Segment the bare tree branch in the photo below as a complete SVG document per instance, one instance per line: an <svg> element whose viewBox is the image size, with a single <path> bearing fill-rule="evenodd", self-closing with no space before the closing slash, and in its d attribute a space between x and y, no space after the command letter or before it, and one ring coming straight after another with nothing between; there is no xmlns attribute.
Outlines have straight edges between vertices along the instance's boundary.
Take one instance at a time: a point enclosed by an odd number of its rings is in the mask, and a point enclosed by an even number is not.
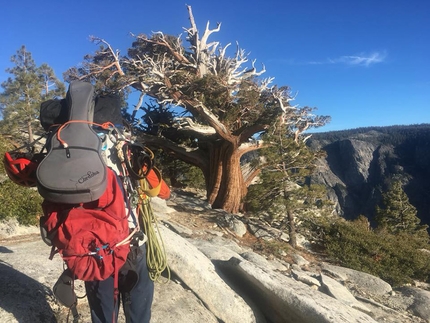
<svg viewBox="0 0 430 323"><path fill-rule="evenodd" d="M173 126L179 130L185 129L186 130L190 130L197 133L207 135L212 135L217 133L213 127L196 124L191 118L187 117L183 117L179 118L179 117L174 119L175 123Z"/></svg>
<svg viewBox="0 0 430 323"><path fill-rule="evenodd" d="M225 126L210 110L210 109L205 106L199 102L192 102L189 100L182 101L185 103L187 108L197 111L197 113L207 121L209 125L213 127L218 135L219 135L224 139L231 142L233 139L231 134L229 130Z"/></svg>
<svg viewBox="0 0 430 323"><path fill-rule="evenodd" d="M161 32L158 32L159 37L154 37L151 39L149 39L145 36L139 35L141 36L136 36L137 39L141 39L142 41L143 36L145 42L154 44L165 47L171 55L173 55L178 62L186 64L191 64L188 60L183 54L181 50L181 46L177 46L173 47L167 42L164 36Z"/></svg>
<svg viewBox="0 0 430 323"><path fill-rule="evenodd" d="M114 61L110 64L106 66L94 66L94 71L90 74L98 74L114 66L116 68L113 72L113 74L117 73L122 76L126 75L125 74L121 66L119 54L119 51L114 51L110 44L103 39L94 36L90 36L90 40L95 43L98 44L102 43L103 44L107 47Z"/></svg>
<svg viewBox="0 0 430 323"><path fill-rule="evenodd" d="M173 154L182 160L186 162L196 166L204 170L207 166L206 159L198 149L190 149L184 146L179 146L175 143L165 138L161 137L154 136L142 134L141 133L140 138L144 143L151 144L161 147L168 153Z"/></svg>

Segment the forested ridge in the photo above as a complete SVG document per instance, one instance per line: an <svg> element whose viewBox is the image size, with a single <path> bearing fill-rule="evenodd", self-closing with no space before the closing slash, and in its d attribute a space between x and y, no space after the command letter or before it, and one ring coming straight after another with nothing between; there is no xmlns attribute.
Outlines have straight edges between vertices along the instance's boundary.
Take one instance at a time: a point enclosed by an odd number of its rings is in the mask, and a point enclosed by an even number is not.
<svg viewBox="0 0 430 323"><path fill-rule="evenodd" d="M364 135L368 141L372 141L383 144L394 144L396 145L405 141L406 140L422 140L430 137L430 123L422 123L424 124L402 125L396 125L380 127L379 126L363 127L343 130L335 131L313 133L310 142L313 140L322 141L322 140L330 142L351 138L363 138Z"/></svg>
<svg viewBox="0 0 430 323"><path fill-rule="evenodd" d="M410 201L418 209L418 215L424 223L430 223L429 207L430 177L430 124L404 125L398 125L383 127L369 127L313 134L307 144L314 149L323 149L327 155L325 159L328 168L320 174L326 181L328 188L336 191L337 198L345 216L351 219L361 214L373 219L376 205L380 202L381 195L395 179L401 181ZM332 173L332 177L328 180L328 173Z"/></svg>

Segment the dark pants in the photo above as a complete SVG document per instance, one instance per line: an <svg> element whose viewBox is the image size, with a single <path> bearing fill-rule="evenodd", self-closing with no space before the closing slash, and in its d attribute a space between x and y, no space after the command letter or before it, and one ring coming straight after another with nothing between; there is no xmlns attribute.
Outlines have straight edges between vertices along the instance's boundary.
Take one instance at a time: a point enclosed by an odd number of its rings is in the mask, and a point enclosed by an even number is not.
<svg viewBox="0 0 430 323"><path fill-rule="evenodd" d="M139 275L139 280L130 293L129 313L130 323L149 323L151 316L151 308L154 290L154 283L149 277L146 261L146 250L145 245L140 247L141 251L137 257L137 271ZM85 283L88 302L91 310L92 323L112 323L114 298L114 282L113 277L110 277L103 281L94 281ZM127 293L121 293L120 298L125 312L127 303ZM116 322L118 317L119 299L116 305L115 312Z"/></svg>

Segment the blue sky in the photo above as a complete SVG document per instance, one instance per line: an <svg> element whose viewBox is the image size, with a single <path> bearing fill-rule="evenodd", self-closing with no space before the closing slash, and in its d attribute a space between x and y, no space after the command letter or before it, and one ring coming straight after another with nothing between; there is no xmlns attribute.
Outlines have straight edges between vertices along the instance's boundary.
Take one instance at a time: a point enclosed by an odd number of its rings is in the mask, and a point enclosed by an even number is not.
<svg viewBox="0 0 430 323"><path fill-rule="evenodd" d="M73 1L44 0L3 1L1 6L0 33L0 82L6 81L8 75L4 70L12 65L9 58L24 44L31 53L37 65L48 63L61 80L64 70L81 62L85 54L94 52L96 46L89 41L89 36L93 35L104 39L125 54L133 39L129 34L150 34L157 31L177 35L183 32L183 27L189 27L188 13L185 4L191 5L197 25L202 34L208 20L212 29L218 21L222 23L220 32L212 34L210 40L219 41L223 45L237 43L249 53L250 61L256 58L256 66L266 65L265 77L275 77L273 84L290 86L295 97L294 105L318 107L317 114L330 115L332 120L322 131L340 130L362 127L430 123L430 0L363 0L359 1L337 0L273 0L257 1L232 0L202 1L192 0L185 2L175 0L141 1L130 0L114 1L77 0Z"/></svg>

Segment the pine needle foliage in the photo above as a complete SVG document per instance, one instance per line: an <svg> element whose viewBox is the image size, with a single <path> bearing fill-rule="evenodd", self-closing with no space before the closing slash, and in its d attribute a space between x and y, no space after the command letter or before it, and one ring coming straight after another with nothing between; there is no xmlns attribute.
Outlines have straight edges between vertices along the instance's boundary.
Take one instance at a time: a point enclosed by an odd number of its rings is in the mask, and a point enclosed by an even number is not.
<svg viewBox="0 0 430 323"><path fill-rule="evenodd" d="M1 163L0 170L0 221L13 218L16 218L20 224L27 225L35 225L39 223L39 217L42 213L41 205L42 199L35 189L17 185L8 178L4 169L3 163ZM6 151L13 149L11 141L1 135L0 140L0 156L3 157Z"/></svg>
<svg viewBox="0 0 430 323"><path fill-rule="evenodd" d="M375 275L395 286L399 286L406 283L410 283L414 280L429 281L430 266L429 237L427 230L428 225L421 225L415 208L411 205L400 181L396 180L391 183L390 189L383 194L381 206L376 207L376 218L377 226L374 230L366 217L362 216L352 222L341 219L332 223L320 223L323 233L323 238L325 249L330 258L344 266Z"/></svg>
<svg viewBox="0 0 430 323"><path fill-rule="evenodd" d="M23 46L10 58L14 66L5 70L11 75L7 80L1 83L2 91L0 94L0 111L2 118L0 125L3 133L16 134L20 134L23 132L28 134L28 142L32 142L34 129L41 129L38 117L41 102L59 96L63 96L66 87L56 77L52 68L45 64L37 66L30 52Z"/></svg>
<svg viewBox="0 0 430 323"><path fill-rule="evenodd" d="M315 168L315 161L320 155L307 147L303 141L299 141L289 132L282 125L281 119L272 130L263 135L262 140L264 147L261 151L262 158L258 159L262 170L259 177L259 181L255 184L250 186L246 200L248 208L251 212L257 213L270 223L279 222L283 223L287 226L290 237L290 243L294 248L296 245L295 237L296 231L294 218L309 209L316 207L321 192L320 188L311 186L306 183L307 177L312 173Z"/></svg>
<svg viewBox="0 0 430 323"><path fill-rule="evenodd" d="M421 220L417 216L417 210L409 201L408 197L403 189L401 181L397 180L392 182L389 190L382 195L382 205L376 207L376 217L375 217L379 230L385 230L392 234L406 233L407 234L414 235L428 241L429 237L427 231L428 226L420 224Z"/></svg>
<svg viewBox="0 0 430 323"><path fill-rule="evenodd" d="M340 219L331 223L321 223L321 229L324 233L324 243L325 249L330 259L334 262L346 267L371 274L379 277L396 287L407 283L411 283L414 280L429 281L430 265L430 254L424 250L422 241L419 237L403 232L397 234L393 234L386 231L373 230L360 219L353 221L348 221Z"/></svg>

